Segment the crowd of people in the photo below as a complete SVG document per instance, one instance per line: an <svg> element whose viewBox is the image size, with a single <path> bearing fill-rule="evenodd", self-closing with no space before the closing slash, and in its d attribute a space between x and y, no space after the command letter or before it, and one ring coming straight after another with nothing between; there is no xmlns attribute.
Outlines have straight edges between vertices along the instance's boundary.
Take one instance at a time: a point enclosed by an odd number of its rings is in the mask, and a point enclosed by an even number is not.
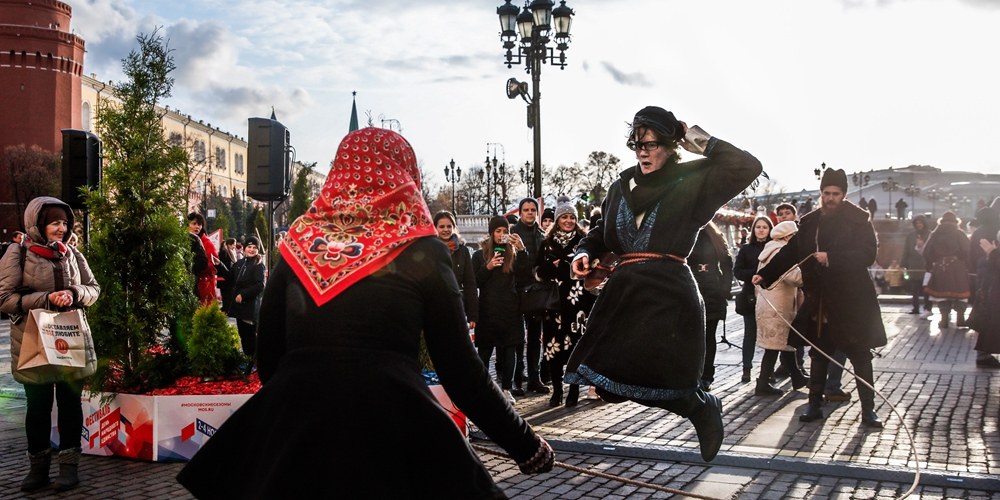
<svg viewBox="0 0 1000 500"><path fill-rule="evenodd" d="M747 152L676 119L672 113L651 105L636 113L626 141L638 164L623 171L584 225L577 207L565 196L545 210L536 198L521 199L515 215L491 217L485 238L471 246L459 235L457 216L447 211L432 215L422 199L416 159L407 141L391 130L368 128L350 133L341 144L322 194L279 242L280 255L268 278L259 240L225 240L218 250L207 236L204 216L187 215L196 296L203 305L217 302L236 323L244 353L254 358L263 388L232 416L177 477L198 498L318 494L333 480L344 495L427 494L466 498L503 498L503 494L425 385L416 356L422 341L451 400L528 474L551 470L553 449L514 410L515 399L531 392L549 396L550 407L577 407L585 385L589 396L611 403L630 401L676 413L693 423L704 460L713 461L723 442L722 400L714 393L717 328L725 322L735 280L743 282L734 302L744 321L743 383L751 382L756 348L764 350L753 394L762 398L782 395L775 379L788 375L794 390L808 388L808 406L800 421L824 419L823 402L851 399L841 388L841 366L849 360L857 376L862 425L882 429L874 404L872 350L887 344L871 266L875 262L877 239L871 212L846 200L847 178L843 170L828 169L822 177L817 210L784 203L752 222L735 254L713 218L718 208L749 186L763 170L759 161ZM941 329L970 326L978 331L976 365L1000 367L1000 265L1000 198L977 212L971 239L961 230L955 213L946 212L932 229L926 217L916 216L901 256L879 275L895 291L909 285L915 315L937 303ZM0 310L17 318L34 308L85 308L97 300L100 290L81 253L71 245L72 209L52 197L31 201L24 216L27 233L0 260ZM20 324L12 318L13 377L26 385L29 472L21 489L37 489L49 483L49 416L54 400L58 406L60 441L78 443L80 385L76 375L39 380L17 370ZM58 489L75 487L80 447L60 449ZM386 483L372 464L394 462L405 479ZM525 309L540 291L552 295L543 311ZM350 229L339 222L343 212L360 218ZM350 453L332 453L316 443L336 443ZM705 157L681 164L680 149ZM372 175L357 178L352 172L364 168ZM66 281L49 275L60 268ZM804 369L806 346L812 363Z"/></svg>

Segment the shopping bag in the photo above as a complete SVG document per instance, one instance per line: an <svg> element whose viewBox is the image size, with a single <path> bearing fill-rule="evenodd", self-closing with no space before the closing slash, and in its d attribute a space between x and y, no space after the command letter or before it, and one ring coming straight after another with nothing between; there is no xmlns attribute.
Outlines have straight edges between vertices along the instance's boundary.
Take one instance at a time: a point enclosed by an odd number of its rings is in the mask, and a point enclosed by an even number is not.
<svg viewBox="0 0 1000 500"><path fill-rule="evenodd" d="M45 377L66 377L73 379L74 373L84 371L89 363L97 360L90 330L83 311L79 309L62 312L58 312L41 309L34 309L29 312L23 333L21 350L17 370L36 374Z"/></svg>
<svg viewBox="0 0 1000 500"><path fill-rule="evenodd" d="M560 306L560 298L558 285L553 281L545 281L532 284L524 288L521 295L520 300L519 310L522 314L534 317L542 316L551 311L558 311Z"/></svg>

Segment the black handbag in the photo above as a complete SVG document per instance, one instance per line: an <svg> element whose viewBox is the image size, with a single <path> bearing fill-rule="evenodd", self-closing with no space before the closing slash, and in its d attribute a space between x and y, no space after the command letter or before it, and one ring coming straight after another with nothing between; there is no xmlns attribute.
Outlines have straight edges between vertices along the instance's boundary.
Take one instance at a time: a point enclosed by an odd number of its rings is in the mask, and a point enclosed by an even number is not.
<svg viewBox="0 0 1000 500"><path fill-rule="evenodd" d="M736 294L735 303L735 307L737 314L744 316L753 315L755 314L756 299L755 293L748 293L744 290Z"/></svg>
<svg viewBox="0 0 1000 500"><path fill-rule="evenodd" d="M537 282L525 287L522 291L519 304L519 312L525 315L532 316L542 316L551 311L558 311L560 306L560 295L559 288L554 281L544 281L542 282Z"/></svg>

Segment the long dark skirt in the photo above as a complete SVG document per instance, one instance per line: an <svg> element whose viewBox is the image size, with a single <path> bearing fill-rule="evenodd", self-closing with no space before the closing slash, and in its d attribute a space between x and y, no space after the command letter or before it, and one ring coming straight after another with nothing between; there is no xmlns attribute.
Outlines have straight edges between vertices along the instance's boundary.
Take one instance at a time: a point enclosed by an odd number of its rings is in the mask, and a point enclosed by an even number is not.
<svg viewBox="0 0 1000 500"><path fill-rule="evenodd" d="M618 267L599 296L589 317L586 330L573 352L568 363L566 382L593 385L629 399L652 401L677 399L695 393L704 367L705 347L705 316L703 303L689 266L670 260L655 260Z"/></svg>

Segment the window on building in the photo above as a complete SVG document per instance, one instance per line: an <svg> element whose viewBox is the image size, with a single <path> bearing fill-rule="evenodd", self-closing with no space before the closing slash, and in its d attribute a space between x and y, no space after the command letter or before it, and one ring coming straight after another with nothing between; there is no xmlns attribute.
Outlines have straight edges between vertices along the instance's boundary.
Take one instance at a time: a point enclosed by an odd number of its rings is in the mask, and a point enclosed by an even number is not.
<svg viewBox="0 0 1000 500"><path fill-rule="evenodd" d="M92 111L90 103L85 100L82 105L81 116L81 123L83 130L87 131L91 131L91 127Z"/></svg>
<svg viewBox="0 0 1000 500"><path fill-rule="evenodd" d="M193 145L194 153L194 158L196 162L204 162L206 159L206 145L204 141L200 140L195 140Z"/></svg>
<svg viewBox="0 0 1000 500"><path fill-rule="evenodd" d="M244 158L242 154L234 154L234 172L238 174L244 174Z"/></svg>
<svg viewBox="0 0 1000 500"><path fill-rule="evenodd" d="M221 196L224 197L228 197L228 187L224 185L220 187Z"/></svg>
<svg viewBox="0 0 1000 500"><path fill-rule="evenodd" d="M182 134L172 131L169 134L169 138L168 140L171 145L177 147L181 147L183 144L183 139Z"/></svg>
<svg viewBox="0 0 1000 500"><path fill-rule="evenodd" d="M215 149L216 165L218 169L225 170L226 168L226 161L227 153L225 149L221 147L216 147Z"/></svg>

